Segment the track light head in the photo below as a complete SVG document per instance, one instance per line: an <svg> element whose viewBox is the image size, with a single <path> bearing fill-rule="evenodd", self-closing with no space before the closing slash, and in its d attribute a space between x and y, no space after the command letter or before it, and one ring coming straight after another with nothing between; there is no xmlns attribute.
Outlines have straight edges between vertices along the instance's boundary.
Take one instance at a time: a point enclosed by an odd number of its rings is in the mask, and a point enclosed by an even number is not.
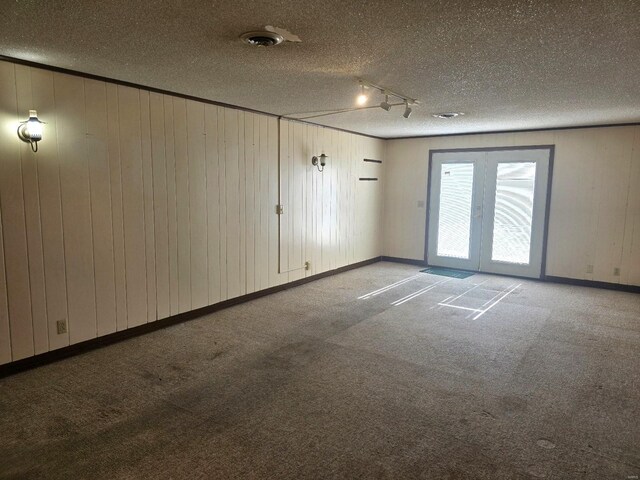
<svg viewBox="0 0 640 480"><path fill-rule="evenodd" d="M388 95L385 95L385 99L384 101L380 103L380 107L384 110L389 112L392 106L388 101L389 99Z"/></svg>
<svg viewBox="0 0 640 480"><path fill-rule="evenodd" d="M366 104L368 100L368 96L365 92L365 86L361 82L360 87L361 87L360 92L356 100L356 103L361 106L365 105Z"/></svg>
<svg viewBox="0 0 640 480"><path fill-rule="evenodd" d="M407 119L411 116L412 110L413 109L409 106L408 102L405 102L405 110L403 114L403 116L406 120Z"/></svg>

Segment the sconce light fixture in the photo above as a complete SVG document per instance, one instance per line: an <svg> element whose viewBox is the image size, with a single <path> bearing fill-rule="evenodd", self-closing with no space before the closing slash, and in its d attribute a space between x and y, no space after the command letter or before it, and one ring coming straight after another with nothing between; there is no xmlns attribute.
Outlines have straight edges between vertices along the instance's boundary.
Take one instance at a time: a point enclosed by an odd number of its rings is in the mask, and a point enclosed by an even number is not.
<svg viewBox="0 0 640 480"><path fill-rule="evenodd" d="M312 165L317 167L320 172L322 172L323 171L326 164L326 160L328 157L323 153L319 156L313 156L312 159Z"/></svg>
<svg viewBox="0 0 640 480"><path fill-rule="evenodd" d="M28 119L20 124L17 131L19 138L23 141L30 144L31 148L34 152L38 152L38 143L42 138L43 126L44 122L42 122L38 119L36 110L30 110Z"/></svg>

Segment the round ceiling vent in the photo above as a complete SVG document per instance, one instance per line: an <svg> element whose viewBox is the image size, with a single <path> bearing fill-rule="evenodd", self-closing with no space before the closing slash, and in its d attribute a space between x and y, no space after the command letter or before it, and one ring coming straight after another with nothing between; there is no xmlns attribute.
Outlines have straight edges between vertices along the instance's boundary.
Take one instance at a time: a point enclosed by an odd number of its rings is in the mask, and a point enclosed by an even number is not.
<svg viewBox="0 0 640 480"><path fill-rule="evenodd" d="M283 42L284 38L280 35L278 33L266 31L257 31L255 32L248 32L241 35L240 38L243 42L253 46L260 46L265 47L274 46L279 44Z"/></svg>
<svg viewBox="0 0 640 480"><path fill-rule="evenodd" d="M433 114L432 116L436 118L445 119L449 119L464 115L464 113L460 112L445 112L441 113Z"/></svg>

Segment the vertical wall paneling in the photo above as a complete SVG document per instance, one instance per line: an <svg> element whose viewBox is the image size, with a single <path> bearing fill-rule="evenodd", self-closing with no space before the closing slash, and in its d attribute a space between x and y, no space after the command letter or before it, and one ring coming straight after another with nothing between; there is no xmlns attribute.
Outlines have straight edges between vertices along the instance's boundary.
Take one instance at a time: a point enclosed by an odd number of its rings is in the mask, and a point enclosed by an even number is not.
<svg viewBox="0 0 640 480"><path fill-rule="evenodd" d="M328 129L123 86L0 61L0 151L0 364L129 328L345 265L356 260L355 249L377 255L374 238L359 238L353 233L358 215L370 215L370 208L353 205L358 199L352 173L356 143L375 150L382 142ZM15 129L30 109L36 109L45 122L44 137L36 154L16 138ZM323 174L310 165L311 156L326 153L330 160ZM281 232L274 207L284 203ZM58 333L57 322L67 320L67 332ZM311 269L304 271L304 261L311 261ZM366 225L376 224L375 216Z"/></svg>
<svg viewBox="0 0 640 480"><path fill-rule="evenodd" d="M219 150L218 107L211 105L205 105L205 119L206 143L205 147L206 157L206 192L207 214L207 244L209 304L219 302L221 298L220 255L220 230L219 226L220 216L220 201L218 184L220 175L219 164Z"/></svg>
<svg viewBox="0 0 640 480"><path fill-rule="evenodd" d="M68 332L57 334L56 321L67 319L67 297L65 269L59 163L53 80L53 73L37 69L31 69L32 100L33 107L37 106L39 114L47 123L45 129L46 138L54 140L48 144L41 143L36 157L40 206L40 222L42 234L43 259L49 343L49 349L53 350L70 344Z"/></svg>
<svg viewBox="0 0 640 480"><path fill-rule="evenodd" d="M192 308L199 308L208 304L209 291L208 282L207 210L206 191L205 138L205 115L204 104L188 100L187 105L188 166L189 176L189 188L190 236L191 288Z"/></svg>
<svg viewBox="0 0 640 480"><path fill-rule="evenodd" d="M111 181L110 177L108 120L106 87L104 82L85 79L86 140L85 145L89 169L90 198L91 202L92 235L94 250L97 336L103 335L117 331L116 312L116 290L115 283L113 230L111 211Z"/></svg>
<svg viewBox="0 0 640 480"><path fill-rule="evenodd" d="M128 327L136 326L147 322L147 298L146 243L144 225L144 192L141 135L141 112L139 91L130 87L118 86L118 92L120 153L124 220L125 265L127 297Z"/></svg>
<svg viewBox="0 0 640 480"><path fill-rule="evenodd" d="M171 316L170 299L169 248L167 176L166 160L165 117L163 95L156 93L150 93L149 103L152 169L153 198L152 207L154 222L154 238L156 290L156 309L158 319L165 318Z"/></svg>
<svg viewBox="0 0 640 480"><path fill-rule="evenodd" d="M240 234L239 221L239 211L240 207L239 196L238 142L238 119L239 111L228 109L224 113L225 123L225 142L226 216L226 238L227 282L227 298L233 298L240 295L240 274L239 270L240 260L240 253L239 238Z"/></svg>
<svg viewBox="0 0 640 480"><path fill-rule="evenodd" d="M176 178L176 157L174 123L174 108L173 97L167 96L163 96L164 107L165 137L166 170L167 186L167 209L169 272L170 312L172 316L180 312L179 304L178 257L178 232L177 209Z"/></svg>
<svg viewBox="0 0 640 480"><path fill-rule="evenodd" d="M289 282L304 277L304 259L302 255L303 248L302 247L304 228L303 222L304 218L304 202L303 193L305 166L303 136L306 126L298 122L290 122L291 128L290 159L290 205L289 209L291 213L289 256L289 267L291 270L289 277Z"/></svg>
<svg viewBox="0 0 640 480"><path fill-rule="evenodd" d="M44 265L40 216L37 158L28 144L20 142L20 146L25 220L28 257L29 275L34 350L36 354L48 351L49 347L46 308L46 299L44 273ZM15 70L15 83L17 92L17 111L25 116L32 107L33 102L32 95L31 72L28 67L16 65Z"/></svg>
<svg viewBox="0 0 640 480"><path fill-rule="evenodd" d="M314 269L313 252L312 242L313 234L312 230L313 226L313 175L312 166L308 160L304 165L303 171L305 180L304 195L305 204L304 205L304 217L305 221L304 228L304 240L303 247L304 251L303 255L305 260L311 263L310 269L305 271L305 276L311 276ZM316 154L312 142L312 130L305 125L303 141L307 151L307 159Z"/></svg>
<svg viewBox="0 0 640 480"><path fill-rule="evenodd" d="M140 116L141 138L142 166L143 190L143 208L145 251L147 302L147 322L155 321L158 317L157 311L156 278L155 229L152 150L150 126L150 97L149 92L140 89Z"/></svg>
<svg viewBox="0 0 640 480"><path fill-rule="evenodd" d="M7 289L4 260L4 249L2 233L2 213L0 209L0 364L11 362L11 343L8 306Z"/></svg>
<svg viewBox="0 0 640 480"><path fill-rule="evenodd" d="M269 181L270 177L269 172L270 167L268 145L268 126L269 118L261 115L258 119L259 135L260 190L260 241L257 250L257 254L260 271L260 288L263 289L270 285L270 273L273 267L278 268L273 265L269 254L270 234L270 221L272 209L269 197Z"/></svg>
<svg viewBox="0 0 640 480"><path fill-rule="evenodd" d="M246 201L245 197L246 179L246 169L245 146L244 137L245 139L245 124L244 120L247 113L243 111L238 111L238 134L237 138L238 152L238 182L237 186L238 196L238 215L237 219L238 227L239 249L239 277L238 281L239 285L239 295L246 294L246 225L245 221L246 211Z"/></svg>
<svg viewBox="0 0 640 480"><path fill-rule="evenodd" d="M124 209L122 191L122 170L120 156L119 111L118 88L112 84L106 84L107 118L108 153L111 199L111 214L114 261L113 265L115 285L116 311L116 325L118 331L128 328L127 294L125 258L124 223Z"/></svg>
<svg viewBox="0 0 640 480"><path fill-rule="evenodd" d="M187 115L185 99L173 98L174 112L175 171L176 183L178 265L178 289L179 309L180 313L191 310L192 306L191 289L191 241L189 177L188 162Z"/></svg>
<svg viewBox="0 0 640 480"><path fill-rule="evenodd" d="M279 237L278 249L279 271L285 273L290 271L288 251L291 242L289 225L292 220L292 202L289 193L291 182L289 175L290 167L290 123L280 121L280 155L278 167L278 175L279 195L277 204L282 204L284 209L282 214L278 215Z"/></svg>
<svg viewBox="0 0 640 480"><path fill-rule="evenodd" d="M226 187L227 154L226 147L227 138L226 131L226 109L219 107L218 112L218 169L219 173L218 182L219 214L219 247L221 290L220 289L221 300L225 300L229 298L227 278L228 265L227 248L227 210Z"/></svg>
<svg viewBox="0 0 640 480"><path fill-rule="evenodd" d="M79 78L55 73L54 80L61 181L61 188L68 302L68 328L71 344L97 336L93 247L89 170L86 155L86 123L84 97L84 81Z"/></svg>
<svg viewBox="0 0 640 480"><path fill-rule="evenodd" d="M267 156L269 167L269 180L268 185L269 191L269 195L267 204L269 208L269 248L268 252L269 260L269 282L271 286L278 285L286 282L286 274L278 274L278 257L279 253L278 236L278 215L275 214L275 205L279 204L278 185L278 167L279 121L273 118L267 118L267 138L266 140ZM283 121L282 128L287 128Z"/></svg>
<svg viewBox="0 0 640 480"><path fill-rule="evenodd" d="M4 259L5 263L11 342L13 360L17 360L34 354L28 261L23 189L21 180L20 145L14 139L17 120L26 114L18 115L16 102L15 79L15 70L12 64L0 63L0 111L3 126L11 126L3 128L3 138L0 144L0 208L3 225Z"/></svg>
<svg viewBox="0 0 640 480"><path fill-rule="evenodd" d="M255 291L255 280L256 276L255 259L255 225L256 209L255 207L256 177L254 134L254 121L255 115L250 113L245 113L244 122L244 139L245 163L244 188L245 198L244 202L245 210L244 221L245 239L245 248L244 263L246 267L245 289L245 293L251 293Z"/></svg>
<svg viewBox="0 0 640 480"><path fill-rule="evenodd" d="M261 116L257 115L252 115L253 131L253 178L254 182L253 201L254 199L253 208L254 225L253 232L254 239L253 248L253 256L254 260L253 264L254 274L254 291L262 290L262 274L261 270L262 260L262 252L261 248L263 244L261 234L261 183L262 165L260 153L260 122Z"/></svg>
<svg viewBox="0 0 640 480"><path fill-rule="evenodd" d="M323 177L314 171L313 174L313 191L314 231L313 235L314 241L314 258L313 263L315 269L314 272L319 272L323 271L322 258L322 226L323 212L322 183ZM313 143L315 152L323 152L324 146L322 139L323 130L319 129L314 129L313 135L314 139Z"/></svg>

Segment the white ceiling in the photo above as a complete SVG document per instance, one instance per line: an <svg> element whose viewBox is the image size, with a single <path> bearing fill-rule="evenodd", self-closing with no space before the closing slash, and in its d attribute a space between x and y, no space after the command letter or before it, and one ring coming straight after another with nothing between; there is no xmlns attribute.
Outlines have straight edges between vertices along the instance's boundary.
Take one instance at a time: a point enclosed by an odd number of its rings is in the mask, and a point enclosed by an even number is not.
<svg viewBox="0 0 640 480"><path fill-rule="evenodd" d="M386 112L380 108L317 118L313 122L382 137L393 137L636 122L640 120L640 0L499 0L351 1L335 0L261 1L149 0L142 2L127 0L3 0L0 10L0 54L159 88L276 114L354 107L358 77L421 100L410 119L403 119L401 106ZM255 48L239 42L238 35L269 25L284 28L301 37L302 43L286 43L272 48ZM434 119L431 114L444 111L463 111L467 115L451 120Z"/></svg>

